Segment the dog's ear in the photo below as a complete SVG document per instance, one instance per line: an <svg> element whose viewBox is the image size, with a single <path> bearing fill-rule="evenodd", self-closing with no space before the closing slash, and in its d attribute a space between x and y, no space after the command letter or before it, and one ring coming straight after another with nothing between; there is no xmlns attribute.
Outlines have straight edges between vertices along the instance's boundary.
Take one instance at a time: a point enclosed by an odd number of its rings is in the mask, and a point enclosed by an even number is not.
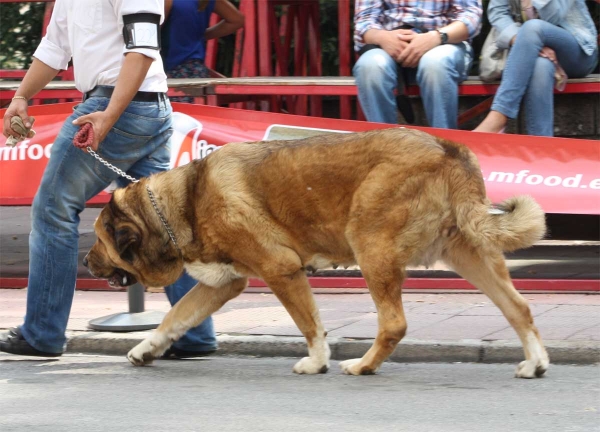
<svg viewBox="0 0 600 432"><path fill-rule="evenodd" d="M123 227L118 229L115 233L115 245L120 257L125 261L132 263L134 258L134 252L140 242L140 235L129 227Z"/></svg>

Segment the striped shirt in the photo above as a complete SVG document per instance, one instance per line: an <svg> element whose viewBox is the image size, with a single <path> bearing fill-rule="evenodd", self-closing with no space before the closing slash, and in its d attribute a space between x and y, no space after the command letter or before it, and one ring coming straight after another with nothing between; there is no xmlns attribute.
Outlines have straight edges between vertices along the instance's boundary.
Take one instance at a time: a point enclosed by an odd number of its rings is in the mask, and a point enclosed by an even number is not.
<svg viewBox="0 0 600 432"><path fill-rule="evenodd" d="M470 40L477 35L481 28L482 6L482 0L356 0L354 22L355 26L354 39L356 52L365 44L363 36L366 31L373 29L391 30L402 25L409 25L422 30L432 30L443 27L454 21L461 21L467 26Z"/></svg>

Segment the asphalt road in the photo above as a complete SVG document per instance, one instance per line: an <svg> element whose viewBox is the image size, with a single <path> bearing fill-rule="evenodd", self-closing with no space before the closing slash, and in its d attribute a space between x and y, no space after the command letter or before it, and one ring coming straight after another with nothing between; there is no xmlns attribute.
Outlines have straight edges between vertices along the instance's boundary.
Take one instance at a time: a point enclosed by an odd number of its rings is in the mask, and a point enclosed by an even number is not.
<svg viewBox="0 0 600 432"><path fill-rule="evenodd" d="M220 431L326 431L495 432L528 431L586 432L599 431L600 368L596 366L551 366L545 379L523 380L512 378L514 365L454 364L385 364L379 375L356 377L341 375L336 361L327 375L297 376L290 371L296 359L218 358L156 362L153 367L133 368L123 357L68 355L54 361L26 359L0 354L0 428L1 432L18 431Z"/></svg>

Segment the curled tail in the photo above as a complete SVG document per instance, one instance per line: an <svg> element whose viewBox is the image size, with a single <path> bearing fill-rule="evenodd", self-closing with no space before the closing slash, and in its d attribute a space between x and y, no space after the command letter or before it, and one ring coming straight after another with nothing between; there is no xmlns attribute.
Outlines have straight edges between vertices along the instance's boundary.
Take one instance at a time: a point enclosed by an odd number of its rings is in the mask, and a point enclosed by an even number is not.
<svg viewBox="0 0 600 432"><path fill-rule="evenodd" d="M491 207L483 204L461 203L457 209L457 224L460 231L468 238L470 242L484 249L500 249L507 252L529 247L543 238L546 232L545 213L536 201L531 196L515 196L495 206Z"/></svg>

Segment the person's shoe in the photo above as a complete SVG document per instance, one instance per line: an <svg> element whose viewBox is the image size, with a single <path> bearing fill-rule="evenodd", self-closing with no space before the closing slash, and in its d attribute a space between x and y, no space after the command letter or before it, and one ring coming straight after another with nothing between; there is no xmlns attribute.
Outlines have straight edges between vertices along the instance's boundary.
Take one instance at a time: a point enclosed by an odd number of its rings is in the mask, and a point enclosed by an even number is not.
<svg viewBox="0 0 600 432"><path fill-rule="evenodd" d="M20 327L12 327L8 332L4 339L0 340L0 351L13 354L26 356L49 357L58 357L62 355L62 353L56 353L44 352L36 349L27 342L21 333Z"/></svg>
<svg viewBox="0 0 600 432"><path fill-rule="evenodd" d="M216 352L217 348L204 351L192 351L181 349L175 347L171 347L159 358L164 360L179 359L202 357L208 356Z"/></svg>

